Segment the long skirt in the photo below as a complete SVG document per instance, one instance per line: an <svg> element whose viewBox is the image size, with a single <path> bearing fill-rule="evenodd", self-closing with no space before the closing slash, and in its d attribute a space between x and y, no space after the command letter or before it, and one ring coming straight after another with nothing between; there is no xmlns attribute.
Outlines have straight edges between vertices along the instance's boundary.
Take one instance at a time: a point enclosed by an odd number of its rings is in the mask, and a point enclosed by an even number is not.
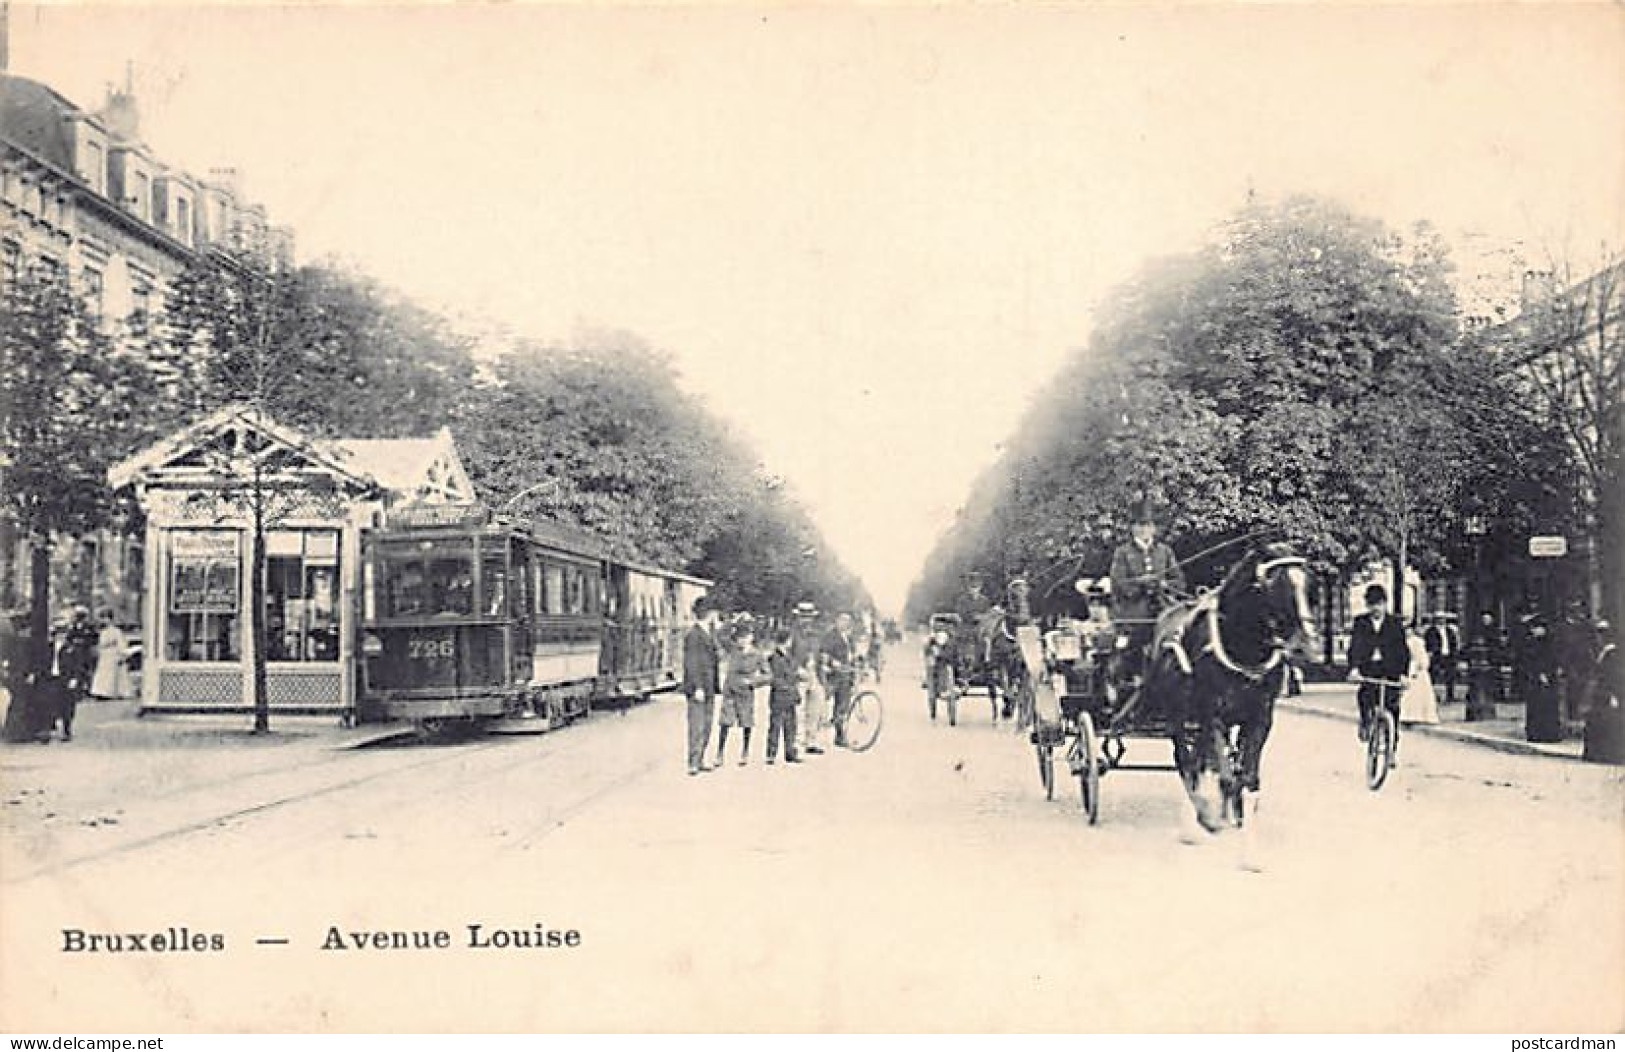
<svg viewBox="0 0 1625 1052"><path fill-rule="evenodd" d="M1424 669L1408 679L1400 699L1400 719L1402 723L1423 724L1436 724L1440 722L1435 688L1430 673Z"/></svg>

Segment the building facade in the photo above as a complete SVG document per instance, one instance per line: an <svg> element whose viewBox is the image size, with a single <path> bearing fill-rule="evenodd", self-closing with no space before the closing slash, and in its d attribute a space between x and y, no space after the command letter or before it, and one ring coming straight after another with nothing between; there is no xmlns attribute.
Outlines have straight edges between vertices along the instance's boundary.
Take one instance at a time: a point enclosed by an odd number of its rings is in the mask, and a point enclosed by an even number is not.
<svg viewBox="0 0 1625 1052"><path fill-rule="evenodd" d="M132 86L110 91L99 109L85 110L42 83L0 72L0 280L10 280L25 268L38 266L71 282L111 336L138 337L163 308L170 282L203 252L258 253L277 266L291 263L292 239L286 230L270 227L263 208L244 199L235 169L213 169L203 178L164 161L141 137L139 114ZM137 624L145 545L138 533L111 530L89 538L59 538L53 549L52 595L57 604L110 608L127 624ZM29 598L29 544L0 516L0 609L23 605Z"/></svg>

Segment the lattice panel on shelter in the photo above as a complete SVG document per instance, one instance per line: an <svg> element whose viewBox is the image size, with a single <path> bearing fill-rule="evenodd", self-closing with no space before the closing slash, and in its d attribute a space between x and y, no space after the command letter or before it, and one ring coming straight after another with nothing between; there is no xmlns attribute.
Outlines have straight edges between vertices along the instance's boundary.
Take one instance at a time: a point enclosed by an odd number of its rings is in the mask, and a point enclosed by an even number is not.
<svg viewBox="0 0 1625 1052"><path fill-rule="evenodd" d="M242 675L238 670L196 669L167 667L161 670L160 704L210 705L235 706L242 704Z"/></svg>
<svg viewBox="0 0 1625 1052"><path fill-rule="evenodd" d="M337 672L299 673L279 671L268 674L268 686L269 702L273 706L308 707L338 707L342 705L341 675Z"/></svg>

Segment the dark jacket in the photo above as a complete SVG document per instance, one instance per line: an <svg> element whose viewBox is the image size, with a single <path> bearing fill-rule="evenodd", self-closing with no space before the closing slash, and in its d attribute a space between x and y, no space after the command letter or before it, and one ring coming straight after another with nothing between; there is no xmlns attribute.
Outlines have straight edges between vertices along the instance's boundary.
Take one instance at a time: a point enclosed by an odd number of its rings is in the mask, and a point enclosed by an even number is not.
<svg viewBox="0 0 1625 1052"><path fill-rule="evenodd" d="M1428 626L1423 635L1423 643L1431 659L1435 661L1442 659L1460 659L1461 644L1458 630L1452 625L1436 625Z"/></svg>
<svg viewBox="0 0 1625 1052"><path fill-rule="evenodd" d="M857 657L855 636L848 634L844 638L838 629L831 629L824 639L820 649L820 668L823 679L827 682L842 680L849 682L855 678L856 670L853 663Z"/></svg>
<svg viewBox="0 0 1625 1052"><path fill-rule="evenodd" d="M792 708L800 701L800 667L793 653L781 652L776 648L768 659L771 681L769 700L770 707L775 709Z"/></svg>
<svg viewBox="0 0 1625 1052"><path fill-rule="evenodd" d="M1114 619L1142 620L1156 617L1162 609L1161 597L1163 585L1183 592L1186 587L1185 577L1171 548L1162 542L1153 542L1149 549L1143 549L1131 540L1118 546L1113 555L1110 570Z"/></svg>
<svg viewBox="0 0 1625 1052"><path fill-rule="evenodd" d="M88 690L96 659L98 632L88 621L75 621L65 629L57 658L57 669L62 678L81 690Z"/></svg>
<svg viewBox="0 0 1625 1052"><path fill-rule="evenodd" d="M713 696L721 692L718 643L713 633L707 631L703 625L694 624L685 635L682 689L683 693L690 696L699 691Z"/></svg>
<svg viewBox="0 0 1625 1052"><path fill-rule="evenodd" d="M1404 628L1399 619L1390 614L1384 616L1380 630L1374 629L1371 614L1361 614L1354 620L1348 655L1349 665L1366 677L1400 681L1409 673L1410 657Z"/></svg>

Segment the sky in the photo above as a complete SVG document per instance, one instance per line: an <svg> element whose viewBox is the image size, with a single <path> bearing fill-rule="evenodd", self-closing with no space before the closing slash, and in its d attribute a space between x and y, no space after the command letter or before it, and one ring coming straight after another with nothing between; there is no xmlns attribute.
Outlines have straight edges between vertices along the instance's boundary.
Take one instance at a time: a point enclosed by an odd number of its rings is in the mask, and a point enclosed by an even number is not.
<svg viewBox="0 0 1625 1052"><path fill-rule="evenodd" d="M1600 4L1320 6L1188 5L622 7L503 4L232 6L118 4L11 5L10 71L42 80L87 109L132 69L146 141L164 161L197 172L232 165L275 222L293 227L299 258L346 260L429 306L528 336L561 341L603 330L630 332L672 355L683 381L783 476L885 611L897 611L926 556L1033 397L1089 338L1092 313L1148 260L1192 249L1249 194L1320 193L1400 227L1425 218L1447 233L1519 239L1538 253L1585 259L1625 238L1625 8Z"/></svg>

